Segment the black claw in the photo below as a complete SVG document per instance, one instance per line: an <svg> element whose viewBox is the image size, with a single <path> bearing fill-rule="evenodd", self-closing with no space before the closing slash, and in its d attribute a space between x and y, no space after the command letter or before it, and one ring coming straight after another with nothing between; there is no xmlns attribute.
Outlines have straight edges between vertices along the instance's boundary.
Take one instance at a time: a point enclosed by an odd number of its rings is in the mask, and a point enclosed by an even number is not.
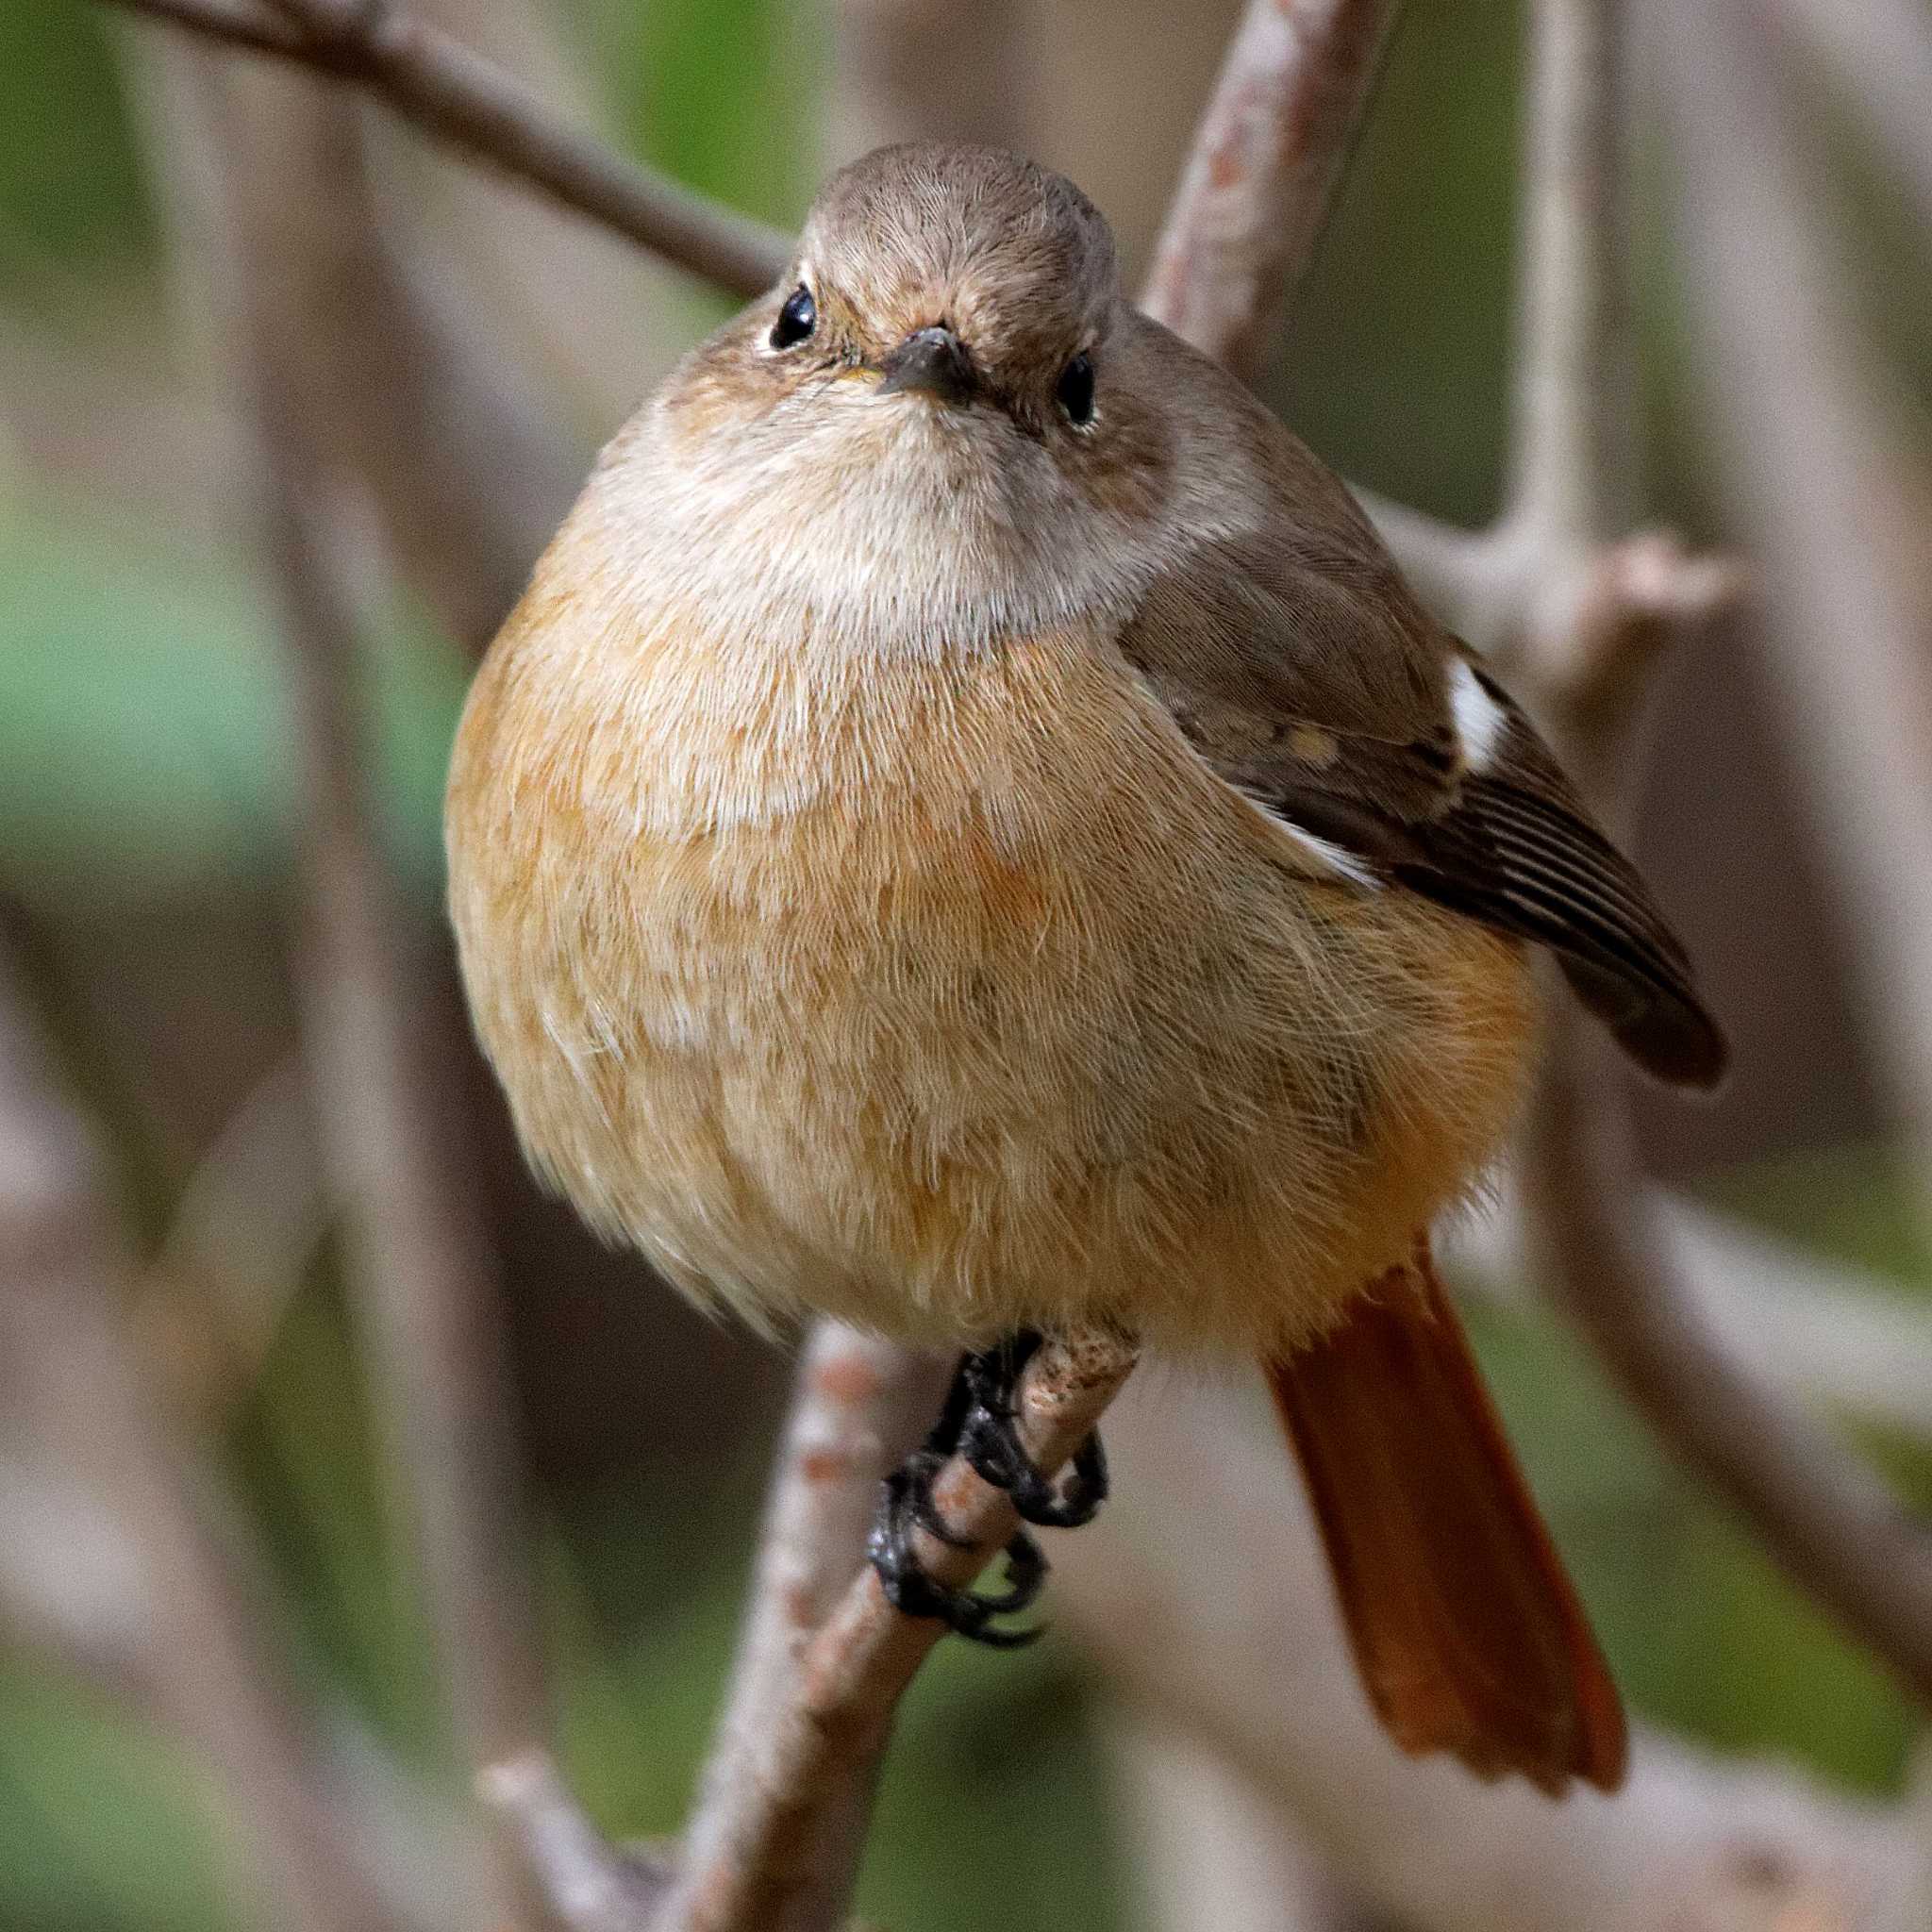
<svg viewBox="0 0 1932 1932"><path fill-rule="evenodd" d="M1041 1335L1027 1330L994 1348L965 1357L947 1406L949 1416L961 1385L971 1396L959 1428L957 1446L982 1479L1008 1492L1022 1520L1040 1526L1071 1528L1082 1526L1095 1516L1109 1489L1104 1451L1097 1432L1091 1432L1074 1453L1064 1486L1047 1478L1027 1455L1016 1431L1012 1391L1027 1360L1041 1343Z"/></svg>
<svg viewBox="0 0 1932 1932"><path fill-rule="evenodd" d="M935 1582L921 1567L910 1539L913 1524L934 1527L930 1492L931 1477L944 1458L928 1449L918 1454L887 1478L868 1545L868 1554L889 1601L905 1615L937 1619L956 1633L992 1648L1012 1649L1032 1642L1042 1633L1039 1626L1012 1630L993 1626L992 1619L1024 1610L1039 1597L1048 1567L1031 1537L1020 1530L1005 1548L1008 1589L995 1594L958 1591ZM955 1548L966 1545L941 1527L935 1532Z"/></svg>
<svg viewBox="0 0 1932 1932"><path fill-rule="evenodd" d="M916 1526L953 1549L972 1546L944 1522L933 1502L933 1481L949 1456L960 1453L983 1479L1008 1493L1024 1523L1070 1529L1090 1522L1107 1496L1109 1479L1098 1433L1090 1433L1075 1452L1064 1479L1049 1480L1026 1453L1015 1429L1014 1385L1041 1341L1040 1334L1026 1330L998 1347L963 1356L940 1417L923 1447L886 1481L867 1547L888 1600L905 1614L940 1620L952 1631L992 1648L1015 1648L1036 1640L1041 1628L999 1628L992 1620L1025 1610L1040 1595L1049 1567L1036 1541L1023 1528L1006 1544L1006 1589L995 1592L958 1591L935 1582L921 1566L911 1538Z"/></svg>

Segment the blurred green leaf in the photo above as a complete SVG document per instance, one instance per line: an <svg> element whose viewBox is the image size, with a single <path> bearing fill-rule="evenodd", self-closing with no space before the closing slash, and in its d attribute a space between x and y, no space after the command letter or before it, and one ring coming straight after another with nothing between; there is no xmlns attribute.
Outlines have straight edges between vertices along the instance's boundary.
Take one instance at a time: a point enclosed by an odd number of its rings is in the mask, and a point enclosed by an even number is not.
<svg viewBox="0 0 1932 1932"><path fill-rule="evenodd" d="M151 241L151 213L131 121L98 8L67 0L8 0L0 9L0 265L16 290L55 261L66 269L122 261Z"/></svg>
<svg viewBox="0 0 1932 1932"><path fill-rule="evenodd" d="M789 227L798 225L817 188L819 152L812 128L824 77L819 50L825 37L774 0L659 0L653 7L619 7L611 20L612 52L620 110L641 156L691 186L761 218Z"/></svg>
<svg viewBox="0 0 1932 1932"><path fill-rule="evenodd" d="M215 1932L231 1922L222 1902L216 1857L197 1783L173 1750L135 1720L103 1707L73 1682L0 1655L0 1924L13 1932Z"/></svg>
<svg viewBox="0 0 1932 1932"><path fill-rule="evenodd" d="M248 876L286 865L295 821L295 764L276 622L246 570L225 558L183 555L126 530L75 517L61 522L0 507L0 822L7 825L0 879L20 891L96 903L176 893L213 875ZM443 766L467 673L452 649L423 634L397 629L373 641L367 654L378 808L400 859L421 890L440 879L440 811Z"/></svg>

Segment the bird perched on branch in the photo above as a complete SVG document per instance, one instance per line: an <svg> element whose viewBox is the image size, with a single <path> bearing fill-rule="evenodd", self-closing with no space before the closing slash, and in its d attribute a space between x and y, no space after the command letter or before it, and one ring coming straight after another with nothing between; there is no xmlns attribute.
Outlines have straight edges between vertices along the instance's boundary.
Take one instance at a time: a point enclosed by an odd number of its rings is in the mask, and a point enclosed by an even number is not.
<svg viewBox="0 0 1932 1932"><path fill-rule="evenodd" d="M447 806L453 909L474 1015L532 1160L600 1231L640 1247L677 1287L769 1327L813 1309L885 1333L969 1350L942 1430L1037 1523L1082 1520L1105 1486L1096 1442L1058 1491L1018 1452L1005 1399L1026 1338L1107 1324L1157 1348L1247 1350L1261 1360L1306 1472L1368 1693L1398 1740L1561 1791L1574 1777L1613 1786L1625 1758L1621 1704L1429 1263L1426 1228L1474 1187L1519 1109L1537 1034L1528 943L1543 945L1639 1063L1669 1082L1712 1085L1725 1057L1680 945L1525 718L1481 663L1421 608L1344 486L1231 378L1124 299L1108 225L1072 183L1019 158L971 146L886 148L832 177L783 282L696 350L608 447L479 675L459 731ZM891 1488L874 1557L897 1604L993 1640L989 1603L922 1576L904 1531L924 1507L915 1471Z"/></svg>

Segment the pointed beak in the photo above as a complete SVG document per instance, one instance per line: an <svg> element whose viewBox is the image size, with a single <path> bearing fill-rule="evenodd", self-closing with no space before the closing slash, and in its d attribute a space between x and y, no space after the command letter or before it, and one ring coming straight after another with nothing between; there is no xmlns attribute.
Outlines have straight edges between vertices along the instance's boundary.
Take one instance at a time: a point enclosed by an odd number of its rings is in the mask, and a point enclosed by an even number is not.
<svg viewBox="0 0 1932 1932"><path fill-rule="evenodd" d="M977 386L967 348L950 329L933 325L914 332L886 357L881 364L885 377L879 392L921 391L949 404L968 401Z"/></svg>

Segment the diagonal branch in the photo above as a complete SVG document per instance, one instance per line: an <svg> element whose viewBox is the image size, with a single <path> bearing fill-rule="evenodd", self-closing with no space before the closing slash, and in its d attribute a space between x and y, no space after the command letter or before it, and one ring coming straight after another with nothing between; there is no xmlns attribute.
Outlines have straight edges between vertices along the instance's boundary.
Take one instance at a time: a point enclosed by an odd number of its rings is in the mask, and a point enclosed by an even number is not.
<svg viewBox="0 0 1932 1932"><path fill-rule="evenodd" d="M515 79L439 29L380 1L346 8L302 0L275 11L236 0L108 0L111 5L362 88L420 131L541 191L556 201L615 230L646 249L743 297L759 293L780 275L790 255L790 240L625 159L596 139L561 125Z"/></svg>
<svg viewBox="0 0 1932 1932"><path fill-rule="evenodd" d="M1142 301L1148 312L1249 383L1260 376L1290 295L1302 275L1328 214L1398 9L1396 0L1253 0L1230 45L1159 241Z"/></svg>
<svg viewBox="0 0 1932 1932"><path fill-rule="evenodd" d="M1553 1294L1674 1452L1739 1508L1786 1572L1899 1674L1920 1698L1932 1703L1932 1542L1881 1481L1817 1423L1740 1365L1698 1315L1641 1202L1625 1108L1605 1105L1618 1076L1604 1041L1574 1024L1557 1034L1524 1165L1524 1182L1544 1277Z"/></svg>
<svg viewBox="0 0 1932 1932"><path fill-rule="evenodd" d="M745 1626L732 1668L728 1702L721 1720L683 1850L687 1864L702 1870L726 1857L741 1792L758 1778L772 1724L797 1695L811 1642L845 1592L875 1508L880 1482L916 1446L944 1400L946 1371L941 1360L827 1321L818 1324L801 1357L793 1403L774 1471ZM856 1766L841 1801L825 1803L826 1822L815 1834L793 1894L774 1916L768 1932L841 1925L863 1842L873 1781L867 1767Z"/></svg>
<svg viewBox="0 0 1932 1932"><path fill-rule="evenodd" d="M1097 1524L1070 1541L1057 1571L1057 1613L1122 1699L1152 1724L1208 1748L1250 1787L1283 1807L1289 1829L1360 1893L1350 1924L1399 1924L1431 1932L1898 1932L1924 1926L1932 1844L1907 1805L1877 1807L1832 1793L1790 1768L1722 1759L1640 1730L1628 1785L1613 1801L1577 1796L1556 1814L1527 1785L1483 1786L1451 1764L1407 1759L1379 1727L1351 1669L1314 1524L1288 1471L1271 1416L1243 1410L1224 1391L1150 1386L1130 1388L1108 1418L1119 1494ZM1207 1897L1174 1924L1215 1924Z"/></svg>
<svg viewBox="0 0 1932 1932"><path fill-rule="evenodd" d="M693 1851L658 1932L764 1932L817 1871L816 1835L849 1804L855 1785L869 1785L902 1696L944 1629L937 1621L904 1616L888 1603L875 1574L868 1568L849 1586L807 1649L791 1696L741 1758L738 1785L716 1794L719 1808L693 1830ZM1029 1361L1016 1394L1016 1419L1021 1441L1035 1462L1050 1474L1064 1465L1132 1371L1135 1351L1119 1338L1096 1335L1049 1342ZM955 1455L937 1476L932 1493L946 1541L923 1529L914 1532L920 1566L941 1585L966 1588L1020 1525L1009 1498Z"/></svg>

